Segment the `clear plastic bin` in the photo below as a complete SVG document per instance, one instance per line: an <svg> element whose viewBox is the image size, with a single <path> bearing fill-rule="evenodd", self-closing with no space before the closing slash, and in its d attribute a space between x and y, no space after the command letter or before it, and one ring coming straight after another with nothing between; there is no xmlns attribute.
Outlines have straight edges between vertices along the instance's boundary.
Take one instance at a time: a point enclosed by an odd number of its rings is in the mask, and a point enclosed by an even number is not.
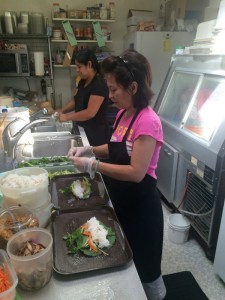
<svg viewBox="0 0 225 300"><path fill-rule="evenodd" d="M52 274L53 253L52 249L53 239L51 234L48 230L40 228L32 228L28 229L25 229L17 233L11 237L7 244L7 252L13 264L17 274L19 282L18 284L22 289L30 291L37 290L43 287L50 281ZM31 241L37 244L41 244L46 248L38 253L32 255L22 256L17 255L19 250L23 248L24 244Z"/></svg>
<svg viewBox="0 0 225 300"><path fill-rule="evenodd" d="M16 274L15 270L9 259L8 255L7 254L5 250L0 249L0 267L1 271L5 273L8 278L10 287L6 290L2 292L0 292L0 300L14 300L16 295L16 287L18 283L18 278Z"/></svg>

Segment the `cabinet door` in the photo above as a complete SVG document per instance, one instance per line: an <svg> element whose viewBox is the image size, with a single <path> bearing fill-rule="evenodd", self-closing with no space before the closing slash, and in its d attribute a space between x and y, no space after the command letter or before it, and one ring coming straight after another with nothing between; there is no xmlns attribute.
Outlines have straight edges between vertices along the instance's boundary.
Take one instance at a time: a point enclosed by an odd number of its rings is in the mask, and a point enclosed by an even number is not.
<svg viewBox="0 0 225 300"><path fill-rule="evenodd" d="M159 158L158 165L156 173L158 178L157 187L162 194L169 202L173 202L174 198L176 175L178 159L178 150L177 150L167 143L165 141L162 146Z"/></svg>

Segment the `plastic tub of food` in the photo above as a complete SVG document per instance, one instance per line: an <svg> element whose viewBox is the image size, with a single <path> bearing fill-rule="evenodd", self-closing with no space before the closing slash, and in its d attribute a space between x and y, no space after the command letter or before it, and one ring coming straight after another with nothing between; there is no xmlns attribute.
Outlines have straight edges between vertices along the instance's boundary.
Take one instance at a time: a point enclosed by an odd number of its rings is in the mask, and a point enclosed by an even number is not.
<svg viewBox="0 0 225 300"><path fill-rule="evenodd" d="M11 237L7 244L7 252L13 264L19 280L19 285L22 289L31 291L40 289L46 285L50 281L52 274L52 270L53 256L52 249L53 239L51 234L48 230L40 228L32 228L28 229L25 229L17 233Z"/></svg>
<svg viewBox="0 0 225 300"><path fill-rule="evenodd" d="M15 169L6 173L5 175L0 178L0 189L2 193L4 198L4 202L7 206L20 205L25 206L30 209L38 207L43 204L45 204L48 200L48 173L45 169L37 167L29 167L25 168Z"/></svg>
<svg viewBox="0 0 225 300"><path fill-rule="evenodd" d="M9 259L8 255L7 254L4 250L0 249L0 275L1 279L0 294L0 300L14 300L16 295L16 287L18 283L18 278L16 274L15 270L12 264Z"/></svg>
<svg viewBox="0 0 225 300"><path fill-rule="evenodd" d="M7 209L3 209L0 213L0 248L2 249L6 249L6 246L8 241L11 237L14 234L24 229L32 227L37 227L39 226L39 222L37 218L31 211L26 208L24 208L16 206L12 206ZM15 221L13 218L14 215Z"/></svg>
<svg viewBox="0 0 225 300"><path fill-rule="evenodd" d="M43 205L42 205L39 207L35 208L31 210L33 214L37 217L39 223L39 227L40 227L44 228L48 226L49 223L51 218L51 214L53 206L53 203L51 201L51 196L49 192L49 197L48 202Z"/></svg>

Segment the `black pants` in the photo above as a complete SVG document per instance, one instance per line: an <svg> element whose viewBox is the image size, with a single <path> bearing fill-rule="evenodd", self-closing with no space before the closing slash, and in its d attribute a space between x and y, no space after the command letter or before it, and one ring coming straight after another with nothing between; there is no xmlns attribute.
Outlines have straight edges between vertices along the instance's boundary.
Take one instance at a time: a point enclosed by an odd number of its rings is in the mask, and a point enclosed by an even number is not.
<svg viewBox="0 0 225 300"><path fill-rule="evenodd" d="M161 264L163 240L163 213L160 198L156 189L156 180L148 175L147 174L141 183L124 182L110 179L107 180L107 187L115 210L122 227L132 249L134 262L142 282L151 282L158 278L161 274Z"/></svg>

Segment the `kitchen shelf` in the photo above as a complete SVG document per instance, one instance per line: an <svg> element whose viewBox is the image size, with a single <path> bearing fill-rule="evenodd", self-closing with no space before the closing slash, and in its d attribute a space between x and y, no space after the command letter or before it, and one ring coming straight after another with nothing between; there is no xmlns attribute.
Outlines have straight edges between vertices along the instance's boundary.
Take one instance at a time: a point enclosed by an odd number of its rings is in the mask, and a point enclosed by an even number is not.
<svg viewBox="0 0 225 300"><path fill-rule="evenodd" d="M53 67L56 68L67 68L67 67L71 68L75 68L77 66L74 64L68 66L65 66L61 64L56 65L58 64L54 64Z"/></svg>
<svg viewBox="0 0 225 300"><path fill-rule="evenodd" d="M80 22L95 22L108 23L112 23L116 21L117 20L105 19L82 19L66 18L53 18L52 21L65 21Z"/></svg>
<svg viewBox="0 0 225 300"><path fill-rule="evenodd" d="M47 35L40 35L24 34L19 35L15 34L0 34L0 39L46 39L50 37Z"/></svg>
<svg viewBox="0 0 225 300"><path fill-rule="evenodd" d="M97 40L77 40L78 43L97 43ZM63 40L59 39L61 40L56 39L52 39L51 42L54 43L68 43L68 40ZM112 40L105 40L105 43L112 43Z"/></svg>

